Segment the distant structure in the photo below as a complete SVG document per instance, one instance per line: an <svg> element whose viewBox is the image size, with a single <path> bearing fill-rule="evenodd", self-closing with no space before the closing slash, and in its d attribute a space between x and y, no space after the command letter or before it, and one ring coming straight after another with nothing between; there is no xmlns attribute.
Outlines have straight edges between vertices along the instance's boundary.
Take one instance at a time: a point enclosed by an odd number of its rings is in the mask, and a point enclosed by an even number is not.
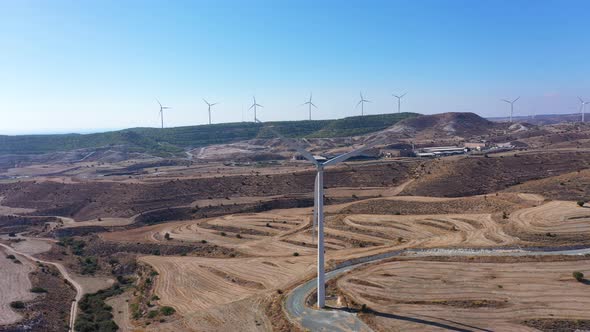
<svg viewBox="0 0 590 332"><path fill-rule="evenodd" d="M253 96L253 103L250 107L249 110L253 108L254 110L254 122L259 122L257 116L257 107L263 107L263 106L257 103L255 96Z"/></svg>
<svg viewBox="0 0 590 332"><path fill-rule="evenodd" d="M372 102L363 98L362 92L360 92L360 100L357 104L356 106L357 108L360 103L361 107L361 114L363 117L364 113L364 103L368 102Z"/></svg>
<svg viewBox="0 0 590 332"><path fill-rule="evenodd" d="M317 306L321 308L325 308L325 278L324 257L325 253L324 246L324 213L323 209L324 201L324 169L329 166L337 164L358 155L363 151L383 142L385 138L378 139L362 147L330 159L325 162L326 158L315 156L292 141L286 139L271 128L270 128L276 135L286 141L289 146L299 152L301 155L315 166L317 171L314 192L314 214L312 232L314 231L317 223Z"/></svg>
<svg viewBox="0 0 590 332"><path fill-rule="evenodd" d="M399 95L392 94L392 96L396 97L397 99L398 110L398 114L401 113L401 99L408 93L403 93L405 94Z"/></svg>
<svg viewBox="0 0 590 332"><path fill-rule="evenodd" d="M164 106L160 103L158 99L156 97L156 100L158 103L160 107L161 126L162 130L164 127L164 110L167 109L171 109L171 107Z"/></svg>
<svg viewBox="0 0 590 332"><path fill-rule="evenodd" d="M211 121L211 107L216 105L220 103L209 103L207 100L203 99L203 100L208 106L208 112L209 122L209 126L212 122Z"/></svg>
<svg viewBox="0 0 590 332"><path fill-rule="evenodd" d="M509 122L512 123L513 113L514 107L514 103L519 100L520 96L515 99L511 101L506 99L500 99L503 101L510 104L510 113Z"/></svg>
<svg viewBox="0 0 590 332"><path fill-rule="evenodd" d="M310 93L310 96L308 101L302 104L301 105L301 106L308 105L309 107L309 120L312 120L312 106L316 108L317 110L317 106L312 102L312 93Z"/></svg>
<svg viewBox="0 0 590 332"><path fill-rule="evenodd" d="M585 101L580 97L578 97L579 100L581 104L580 108L581 116L581 122L585 122L585 106L588 104L590 104L590 101Z"/></svg>

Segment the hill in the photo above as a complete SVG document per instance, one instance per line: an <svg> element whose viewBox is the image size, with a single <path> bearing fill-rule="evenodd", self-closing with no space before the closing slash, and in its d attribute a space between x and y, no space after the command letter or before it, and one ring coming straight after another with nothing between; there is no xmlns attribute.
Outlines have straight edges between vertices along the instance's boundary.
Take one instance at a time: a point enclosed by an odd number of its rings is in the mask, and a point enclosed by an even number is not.
<svg viewBox="0 0 590 332"><path fill-rule="evenodd" d="M460 113L458 112L443 113L430 115L424 115L405 119L397 123L387 130L390 132L410 136L424 138L430 138L450 136L457 136L464 137L484 134L491 130L496 129L501 125L485 119L473 113L467 112Z"/></svg>
<svg viewBox="0 0 590 332"><path fill-rule="evenodd" d="M418 116L414 113L403 113L401 114L390 114L359 116L333 120L284 121L261 123L230 123L169 128L135 128L103 133L87 134L41 135L0 136L0 155L30 155L82 149L88 149L108 147L121 149L127 152L147 153L158 156L168 156L182 153L185 149L252 139L272 137L272 133L265 127L271 125L284 136L291 137L310 137L321 138L346 137L365 134L382 130L387 128L402 120Z"/></svg>
<svg viewBox="0 0 590 332"><path fill-rule="evenodd" d="M581 121L581 117L580 113L575 113L573 114L543 114L535 115L534 117L530 116L514 116L513 120L517 122L525 122L536 125L546 125L562 123L567 122L577 122ZM489 117L488 120L496 122L508 122L510 118L506 117Z"/></svg>

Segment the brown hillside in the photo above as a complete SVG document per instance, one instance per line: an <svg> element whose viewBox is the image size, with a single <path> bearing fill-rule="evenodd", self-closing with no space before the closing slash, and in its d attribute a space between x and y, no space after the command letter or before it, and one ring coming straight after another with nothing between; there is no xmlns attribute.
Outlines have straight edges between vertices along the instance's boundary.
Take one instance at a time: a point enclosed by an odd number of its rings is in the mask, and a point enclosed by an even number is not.
<svg viewBox="0 0 590 332"><path fill-rule="evenodd" d="M504 124L495 123L487 120L473 113L467 112L451 112L438 114L418 116L414 118L404 119L385 131L396 133L404 134L421 138L433 138L453 136L466 137L485 134L495 129L502 128Z"/></svg>

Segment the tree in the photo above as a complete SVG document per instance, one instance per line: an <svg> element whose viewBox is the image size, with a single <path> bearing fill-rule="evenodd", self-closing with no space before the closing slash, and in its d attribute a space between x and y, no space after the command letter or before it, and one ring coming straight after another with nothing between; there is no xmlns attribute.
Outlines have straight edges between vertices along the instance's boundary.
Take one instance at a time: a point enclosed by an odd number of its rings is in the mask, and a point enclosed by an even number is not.
<svg viewBox="0 0 590 332"><path fill-rule="evenodd" d="M581 201L577 201L577 205L581 207L583 207L585 203L585 201L579 200Z"/></svg>
<svg viewBox="0 0 590 332"><path fill-rule="evenodd" d="M580 282L584 280L584 274L582 272L576 271L577 272L573 272L573 274L572 274L575 279Z"/></svg>
<svg viewBox="0 0 590 332"><path fill-rule="evenodd" d="M165 233L164 239L165 237L166 240L170 240L171 238L170 234L169 233Z"/></svg>
<svg viewBox="0 0 590 332"><path fill-rule="evenodd" d="M169 316L175 313L176 312L175 309L169 306L165 306L160 309L160 311L161 313L166 316Z"/></svg>

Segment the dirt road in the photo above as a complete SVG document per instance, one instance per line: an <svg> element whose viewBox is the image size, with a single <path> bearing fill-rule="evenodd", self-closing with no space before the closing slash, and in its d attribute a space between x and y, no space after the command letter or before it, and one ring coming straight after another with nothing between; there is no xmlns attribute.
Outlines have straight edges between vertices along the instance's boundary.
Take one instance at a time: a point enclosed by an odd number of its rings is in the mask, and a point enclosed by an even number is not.
<svg viewBox="0 0 590 332"><path fill-rule="evenodd" d="M73 332L77 315L78 303L81 299L83 294L83 288L78 282L73 279L66 269L62 264L41 260L34 257L28 254L20 252L7 245L0 243L2 247L16 255L23 257L34 262L40 262L44 264L52 265L56 267L67 281L74 287L76 291L76 295L75 299L72 303L70 311L69 332Z"/></svg>

